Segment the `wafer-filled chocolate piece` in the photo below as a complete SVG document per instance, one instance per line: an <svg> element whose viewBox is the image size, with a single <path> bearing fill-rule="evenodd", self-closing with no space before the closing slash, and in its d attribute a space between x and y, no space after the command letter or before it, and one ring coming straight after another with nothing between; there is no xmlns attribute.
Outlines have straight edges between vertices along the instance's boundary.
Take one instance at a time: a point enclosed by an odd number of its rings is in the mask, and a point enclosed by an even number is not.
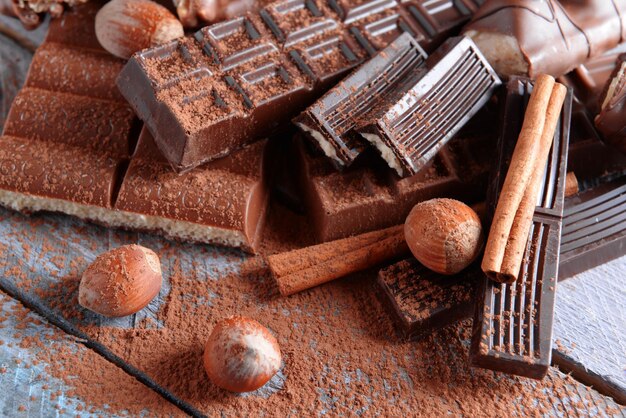
<svg viewBox="0 0 626 418"><path fill-rule="evenodd" d="M420 1L370 0L364 2L351 0L286 0L273 3L255 13L205 27L192 38L184 38L162 46L142 51L131 58L118 79L118 86L137 114L145 123L153 135L158 147L176 171L183 171L228 154L245 144L264 137L303 110L340 78L406 31L428 50L434 49L442 36L468 19L477 7L471 0L451 1L428 5Z"/></svg>
<svg viewBox="0 0 626 418"><path fill-rule="evenodd" d="M626 248L626 177L614 181L598 185L566 200L565 205L561 243L561 260L559 274L559 281L624 255Z"/></svg>
<svg viewBox="0 0 626 418"><path fill-rule="evenodd" d="M572 0L491 0L484 3L468 25L464 29L464 33L473 39L499 74L504 76L523 75L533 78L540 74L559 76L568 72L589 59L615 47L620 43L626 41L626 3L619 0L588 0L584 1Z"/></svg>
<svg viewBox="0 0 626 418"><path fill-rule="evenodd" d="M604 94L601 98L600 112L595 119L595 124L606 143L610 145L614 148L626 154L626 53L619 57L616 68L609 79L605 88Z"/></svg>
<svg viewBox="0 0 626 418"><path fill-rule="evenodd" d="M308 134L325 154L340 166L351 164L364 149L364 142L352 128L379 102L392 94L405 79L412 76L426 60L427 55L419 45L409 34L405 33L343 80L297 117L293 122Z"/></svg>
<svg viewBox="0 0 626 418"><path fill-rule="evenodd" d="M482 274L478 265L474 264L458 274L452 276L439 274L428 269L412 258L397 263L380 270L377 281L381 292L380 296L384 305L389 309L392 316L397 323L404 338L417 339L425 336L437 330L470 317L474 307L474 292L478 277Z"/></svg>
<svg viewBox="0 0 626 418"><path fill-rule="evenodd" d="M499 78L474 44L468 37L450 39L426 60L425 65L402 80L393 92L375 103L374 109L365 115L357 128L358 132L378 149L385 160L401 177L415 174L425 166L449 139L453 137L490 98L495 88L501 84Z"/></svg>
<svg viewBox="0 0 626 418"><path fill-rule="evenodd" d="M52 22L46 41L35 53L26 84L16 98L7 118L3 135L0 141L0 204L22 212L52 211L64 213L110 226L157 232L176 239L227 245L254 250L259 242L267 205L268 194L263 176L263 166L265 141L260 141L216 162L198 168L180 176L172 172L168 164L157 151L148 132L144 131L135 150L139 134L137 122L132 110L115 89L115 79L124 63L101 50L93 34L83 33L86 26L93 32L93 20L99 4L94 2L67 12L58 20ZM67 33L80 29L81 39L74 38Z"/></svg>
<svg viewBox="0 0 626 418"><path fill-rule="evenodd" d="M569 92L563 106L548 159L546 169L518 279L509 284L495 282L485 276L480 280L473 329L473 335L469 361L476 366L534 378L542 378L550 367L554 305L558 272L560 237L561 233L572 96ZM507 85L502 133L498 149L499 155L490 185L489 201L494 209L523 121L533 84L528 80L513 78Z"/></svg>

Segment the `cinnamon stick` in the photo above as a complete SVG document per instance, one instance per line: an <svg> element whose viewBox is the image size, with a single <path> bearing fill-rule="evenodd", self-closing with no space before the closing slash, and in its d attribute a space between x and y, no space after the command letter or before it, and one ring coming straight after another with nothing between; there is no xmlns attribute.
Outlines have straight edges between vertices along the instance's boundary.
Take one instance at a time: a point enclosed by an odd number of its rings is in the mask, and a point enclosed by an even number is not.
<svg viewBox="0 0 626 418"><path fill-rule="evenodd" d="M537 203L537 199L544 177L548 157L553 141L556 128L567 91L564 85L556 83L553 88L545 118L544 130L540 140L538 153L536 157L534 170L514 219L506 246L500 271L497 275L497 281L505 283L514 282L518 277L527 243L533 216Z"/></svg>
<svg viewBox="0 0 626 418"><path fill-rule="evenodd" d="M268 257L268 263L277 283L280 293L285 296L293 294L350 274L367 269L391 260L410 254L409 249L404 239L403 224L383 230L373 232Z"/></svg>
<svg viewBox="0 0 626 418"><path fill-rule="evenodd" d="M511 229L518 209L523 198L534 169L540 141L544 128L548 106L555 82L554 78L548 75L539 75L529 101L521 131L511 161L494 215L481 266L484 272L490 277L495 279L500 271Z"/></svg>

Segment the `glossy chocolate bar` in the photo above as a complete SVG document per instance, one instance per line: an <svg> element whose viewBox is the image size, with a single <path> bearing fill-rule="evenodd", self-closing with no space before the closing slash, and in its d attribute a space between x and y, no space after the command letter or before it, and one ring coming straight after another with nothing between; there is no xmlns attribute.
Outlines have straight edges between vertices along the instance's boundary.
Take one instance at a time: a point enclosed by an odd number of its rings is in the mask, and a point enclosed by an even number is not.
<svg viewBox="0 0 626 418"><path fill-rule="evenodd" d="M626 178L622 178L582 192L566 200L565 205L561 243L561 260L559 274L559 280L565 279L584 271L622 256L626 253Z"/></svg>
<svg viewBox="0 0 626 418"><path fill-rule="evenodd" d="M619 58L615 69L608 81L601 99L599 114L595 117L595 124L606 143L622 153L626 154L626 54L622 54Z"/></svg>
<svg viewBox="0 0 626 418"><path fill-rule="evenodd" d="M401 176L413 175L420 171L434 156L489 99L494 91L501 83L498 77L471 39L463 37L449 39L433 54L427 59L425 64L403 80L393 92L375 103L373 110L365 115L356 130L366 139L379 150L384 159Z"/></svg>
<svg viewBox="0 0 626 418"><path fill-rule="evenodd" d="M346 0L285 0L270 4L259 12L209 26L196 33L194 38L185 38L138 53L127 63L118 80L119 89L154 136L157 146L178 172L226 155L245 144L264 137L303 110L341 77L406 31L428 50L432 50L452 30L467 20L477 8L473 0L411 1L381 0L354 1Z"/></svg>
<svg viewBox="0 0 626 418"><path fill-rule="evenodd" d="M443 148L428 165L416 175L400 179L372 148L366 151L346 170L338 172L328 158L309 147L309 143L301 138L295 141L294 157L290 159L291 166L287 171L297 178L297 193L312 224L319 241L329 241L403 223L413 206L421 201L437 197L452 197L471 203L483 201L489 168L492 163L496 131L493 123L486 125L485 120L494 120L489 108L485 110Z"/></svg>
<svg viewBox="0 0 626 418"><path fill-rule="evenodd" d="M387 306L398 325L403 338L418 339L444 327L470 317L474 309L474 301L475 285L481 272L479 266L475 265L453 276L439 274L428 269L412 258L397 263L380 270L377 281L381 294L382 303Z"/></svg>
<svg viewBox="0 0 626 418"><path fill-rule="evenodd" d="M364 142L353 129L361 118L365 117L374 105L394 92L398 87L402 83L422 66L427 57L426 53L410 35L405 33L339 83L293 120L299 128L306 132L325 154L340 166L351 164L364 149Z"/></svg>
<svg viewBox="0 0 626 418"><path fill-rule="evenodd" d="M565 101L548 159L543 185L538 199L519 277L516 282L509 284L497 283L484 276L480 280L474 320L470 359L472 365L533 378L542 378L547 372L550 365L554 308L558 272L560 237L561 233L572 96L570 90ZM507 93L504 108L502 133L499 145L499 155L491 181L489 194L490 210L494 209L523 121L526 107L533 86L529 80L513 78L507 83Z"/></svg>
<svg viewBox="0 0 626 418"><path fill-rule="evenodd" d="M258 244L267 206L268 193L262 176L265 141L261 141L226 158L178 177L156 151L147 130L142 134L136 149L140 128L132 110L115 88L115 80L124 63L100 49L93 32L93 20L100 3L91 2L66 13L62 18L52 21L46 40L35 53L26 84L16 98L8 115L0 145L0 204L22 212L50 211L63 213L111 226L159 232L169 237L186 240L221 244L252 249Z"/></svg>

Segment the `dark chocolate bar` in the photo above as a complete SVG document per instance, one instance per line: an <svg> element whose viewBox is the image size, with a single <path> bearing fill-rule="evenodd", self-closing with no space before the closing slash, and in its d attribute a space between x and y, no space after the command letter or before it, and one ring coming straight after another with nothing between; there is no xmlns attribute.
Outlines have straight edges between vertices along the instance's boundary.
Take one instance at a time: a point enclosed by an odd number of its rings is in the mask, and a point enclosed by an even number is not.
<svg viewBox="0 0 626 418"><path fill-rule="evenodd" d="M409 34L405 33L339 83L295 119L294 123L310 136L327 156L340 166L351 164L364 149L363 140L352 130L360 119L369 112L374 105L398 88L399 84L416 72L426 59L427 55L419 45Z"/></svg>
<svg viewBox="0 0 626 418"><path fill-rule="evenodd" d="M626 254L626 178L622 178L582 192L566 200L565 205L561 243L561 260L559 274L559 280L567 278Z"/></svg>
<svg viewBox="0 0 626 418"><path fill-rule="evenodd" d="M622 54L619 58L615 69L608 81L603 96L601 97L600 112L595 119L595 124L606 143L625 154L626 154L626 54Z"/></svg>
<svg viewBox="0 0 626 418"><path fill-rule="evenodd" d="M46 211L59 212L111 226L157 232L176 239L221 244L252 249L259 243L269 194L262 174L265 140L244 148L228 157L179 176L172 172L167 163L156 150L148 132L144 132L136 149L140 128L132 110L115 88L115 80L124 63L101 49L93 33L93 19L101 3L91 3L69 11L61 18L52 22L45 42L35 53L25 87L18 94L8 115L0 145L0 204L18 211L29 212Z"/></svg>
<svg viewBox="0 0 626 418"><path fill-rule="evenodd" d="M475 285L481 272L478 265L469 266L467 270L452 276L439 274L428 269L412 258L397 263L379 271L377 283L381 291L380 297L398 324L403 337L410 339L416 339L426 336L436 330L470 317L474 308L474 299Z"/></svg>
<svg viewBox="0 0 626 418"><path fill-rule="evenodd" d="M494 91L501 83L498 77L471 39L463 37L449 39L432 55L427 59L425 65L404 79L391 94L374 103L374 109L362 116L362 120L356 130L366 139L379 150L384 159L401 176L413 175L420 171L434 156L489 99Z"/></svg>
<svg viewBox="0 0 626 418"><path fill-rule="evenodd" d="M401 179L380 158L373 149L366 150L353 165L342 172L338 172L328 158L309 149L308 142L301 139L295 141L294 157L289 160L291 165L288 172L297 177L297 193L311 221L318 241L329 241L403 223L413 206L421 201L437 197L451 197L470 203L484 201L487 176L493 157L496 130L492 121L491 109L484 109L472 122L444 147L426 167L416 175ZM289 184L289 179L278 183Z"/></svg>
<svg viewBox="0 0 626 418"><path fill-rule="evenodd" d="M483 5L464 29L466 35L472 37L483 53L499 74L506 76L521 75L535 78L540 74L563 75L589 59L615 47L626 40L626 3L620 0L586 0L582 2L570 0L492 0Z"/></svg>
<svg viewBox="0 0 626 418"><path fill-rule="evenodd" d="M138 53L128 63L118 78L119 89L154 136L157 146L176 170L183 171L228 154L243 145L265 136L302 111L341 77L406 31L428 50L432 50L441 39L469 18L478 7L473 0L447 0L435 3L412 0L400 3L394 0L285 0L270 4L259 12L206 27L196 33L194 38L185 38Z"/></svg>
<svg viewBox="0 0 626 418"><path fill-rule="evenodd" d="M474 320L470 359L472 365L533 378L543 378L550 367L554 308L558 271L560 238L562 223L566 168L571 111L572 95L570 90L565 101L548 159L545 177L537 205L518 280L512 284L496 283L484 275L480 280ZM493 212L523 121L526 107L533 86L529 80L513 78L507 83L507 93L504 109L502 134L499 145L499 156L491 182L488 201Z"/></svg>

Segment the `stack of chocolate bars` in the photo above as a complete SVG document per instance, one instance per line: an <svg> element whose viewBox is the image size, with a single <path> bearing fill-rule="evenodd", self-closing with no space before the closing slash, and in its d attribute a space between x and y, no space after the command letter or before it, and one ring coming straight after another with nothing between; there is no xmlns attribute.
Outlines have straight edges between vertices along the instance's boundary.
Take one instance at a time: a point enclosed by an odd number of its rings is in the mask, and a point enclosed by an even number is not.
<svg viewBox="0 0 626 418"><path fill-rule="evenodd" d="M209 26L185 38L138 52L126 64L101 48L94 34L93 19L102 2L93 0L52 21L45 41L36 51L25 85L14 101L0 140L0 205L22 212L55 211L113 227L156 232L178 240L225 245L255 252L260 248L270 195L297 204L306 213L321 243L402 224L415 203L438 197L452 197L469 204L486 204L487 220L496 206L534 84L530 78L540 70L554 70L560 81L570 87L556 127L518 280L509 284L495 283L475 264L452 277L434 273L410 258L382 269L379 274L380 294L405 335L414 339L474 314L474 334L469 358L474 365L535 378L544 377L550 364L553 315L557 282L626 253L626 153L626 85L626 64L619 54L625 50L626 6L611 0L595 0L596 18L582 23L586 15L567 1L279 0L253 13ZM564 42L578 42L578 49L541 54L536 41L526 36L540 20L551 37L557 25ZM565 199L566 175L572 171L578 179L579 192ZM502 45L501 60L494 59L494 46Z"/></svg>

